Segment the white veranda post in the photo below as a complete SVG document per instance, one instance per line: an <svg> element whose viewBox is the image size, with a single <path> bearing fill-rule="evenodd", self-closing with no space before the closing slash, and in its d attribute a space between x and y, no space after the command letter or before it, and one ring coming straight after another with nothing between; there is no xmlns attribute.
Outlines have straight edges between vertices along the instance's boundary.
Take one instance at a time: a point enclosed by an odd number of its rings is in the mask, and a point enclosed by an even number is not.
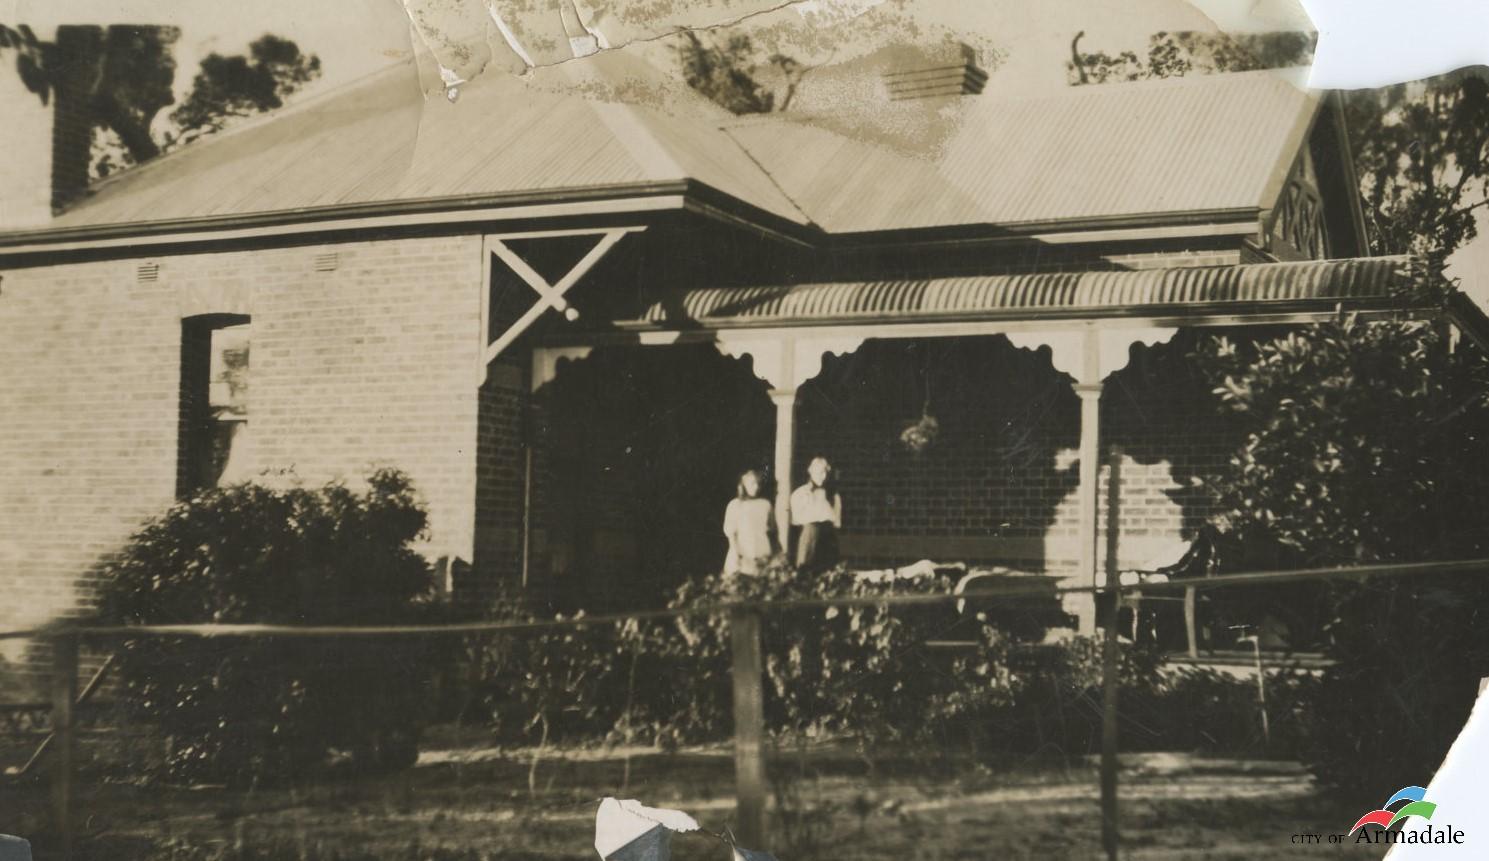
<svg viewBox="0 0 1489 861"><path fill-rule="evenodd" d="M824 354L840 355L856 350L864 340L862 336L840 335L803 337L786 334L720 331L714 342L721 353L738 358L751 356L753 372L770 386L770 396L775 406L776 416L773 466L776 489L775 513L778 532L784 548L789 537L790 521L789 501L794 482L792 472L795 455L795 410L799 386L817 376L820 371Z"/></svg>
<svg viewBox="0 0 1489 861"><path fill-rule="evenodd" d="M1080 416L1078 505L1079 583L1098 588L1106 584L1098 547L1098 488L1101 457L1100 401L1105 379L1128 364L1131 347L1135 344L1152 345L1170 340L1178 330L1166 327L1119 328L1091 322L1078 329L1072 329L1010 333L1008 337L1015 346L1031 350L1048 345L1053 366L1073 379L1073 387L1081 402ZM1096 624L1094 599L1068 602L1077 616L1080 633L1094 635Z"/></svg>

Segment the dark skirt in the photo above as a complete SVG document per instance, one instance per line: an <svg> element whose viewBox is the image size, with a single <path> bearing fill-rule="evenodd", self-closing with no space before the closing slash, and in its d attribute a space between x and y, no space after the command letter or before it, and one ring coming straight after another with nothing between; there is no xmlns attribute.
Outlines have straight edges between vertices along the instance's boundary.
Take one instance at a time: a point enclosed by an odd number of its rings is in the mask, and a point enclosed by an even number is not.
<svg viewBox="0 0 1489 861"><path fill-rule="evenodd" d="M835 525L829 520L802 525L798 536L795 566L798 573L809 574L819 574L833 569L840 559Z"/></svg>

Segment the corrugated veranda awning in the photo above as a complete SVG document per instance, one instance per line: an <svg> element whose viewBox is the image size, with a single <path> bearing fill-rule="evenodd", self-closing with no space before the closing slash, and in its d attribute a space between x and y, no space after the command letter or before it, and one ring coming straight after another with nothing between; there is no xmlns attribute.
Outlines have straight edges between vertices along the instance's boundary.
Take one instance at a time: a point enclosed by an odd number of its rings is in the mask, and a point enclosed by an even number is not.
<svg viewBox="0 0 1489 861"><path fill-rule="evenodd" d="M1178 316L1203 314L1351 309L1380 309L1408 305L1405 295L1413 277L1409 256L1206 267L1020 274L699 288L653 299L633 325L660 328L686 325L720 327L842 322L1126 316L1148 314Z"/></svg>

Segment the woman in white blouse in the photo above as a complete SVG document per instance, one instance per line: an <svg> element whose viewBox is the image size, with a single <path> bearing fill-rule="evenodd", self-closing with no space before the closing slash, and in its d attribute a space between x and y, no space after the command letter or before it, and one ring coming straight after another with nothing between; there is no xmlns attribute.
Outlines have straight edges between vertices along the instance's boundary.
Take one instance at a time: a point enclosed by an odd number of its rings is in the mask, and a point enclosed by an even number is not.
<svg viewBox="0 0 1489 861"><path fill-rule="evenodd" d="M817 456L808 464L808 481L793 492L789 499L792 525L799 528L795 558L796 571L803 574L820 574L835 567L839 559L837 532L841 527L842 519L841 497L830 484L832 467L825 457Z"/></svg>

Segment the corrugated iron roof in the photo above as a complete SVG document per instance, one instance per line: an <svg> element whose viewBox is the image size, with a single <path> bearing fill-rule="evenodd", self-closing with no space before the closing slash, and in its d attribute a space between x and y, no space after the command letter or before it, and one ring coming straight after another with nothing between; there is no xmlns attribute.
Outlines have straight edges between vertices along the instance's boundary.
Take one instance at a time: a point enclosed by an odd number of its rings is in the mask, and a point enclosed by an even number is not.
<svg viewBox="0 0 1489 861"><path fill-rule="evenodd" d="M1070 312L1100 315L1180 307L1243 305L1252 310L1272 303L1289 305L1312 304L1325 309L1338 303L1383 302L1391 300L1411 275L1407 256L1316 261L1185 268L992 275L919 279L832 282L779 285L701 288L651 303L634 323L665 328L679 325L748 326L811 322L861 321L878 317L898 321L931 318L1005 318Z"/></svg>
<svg viewBox="0 0 1489 861"><path fill-rule="evenodd" d="M1270 180L1291 162L1318 107L1318 96L1299 89L1282 73L1265 71L1068 88L1049 95L1026 98L979 97L960 99L941 148L922 159L856 141L779 115L735 124L729 130L813 220L829 231L848 232L975 223L997 225L1205 211L1269 208Z"/></svg>
<svg viewBox="0 0 1489 861"><path fill-rule="evenodd" d="M51 224L61 229L264 213L307 212L321 207L465 198L494 194L625 187L665 181L694 180L779 217L838 233L961 225L997 225L1268 207L1269 182L1292 161L1318 100L1274 73L1261 72L1070 88L1048 96L1020 99L973 96L956 100L943 120L952 129L939 150L924 159L778 115L740 122L710 104L705 111L676 96L677 114L578 94L594 88L576 85L566 92L493 72L461 87L458 103L422 96L413 64L404 64L276 115L190 146L97 185L93 194ZM623 52L603 52L585 60L603 73L612 64L623 75L638 74Z"/></svg>
<svg viewBox="0 0 1489 861"><path fill-rule="evenodd" d="M458 102L423 97L412 64L401 64L344 89L266 119L195 144L99 184L94 194L51 222L58 228L298 210L349 204L632 185L675 180L696 180L779 217L803 224L808 220L719 125L720 113L682 120L656 110L535 86L510 75L491 73L461 87Z"/></svg>

